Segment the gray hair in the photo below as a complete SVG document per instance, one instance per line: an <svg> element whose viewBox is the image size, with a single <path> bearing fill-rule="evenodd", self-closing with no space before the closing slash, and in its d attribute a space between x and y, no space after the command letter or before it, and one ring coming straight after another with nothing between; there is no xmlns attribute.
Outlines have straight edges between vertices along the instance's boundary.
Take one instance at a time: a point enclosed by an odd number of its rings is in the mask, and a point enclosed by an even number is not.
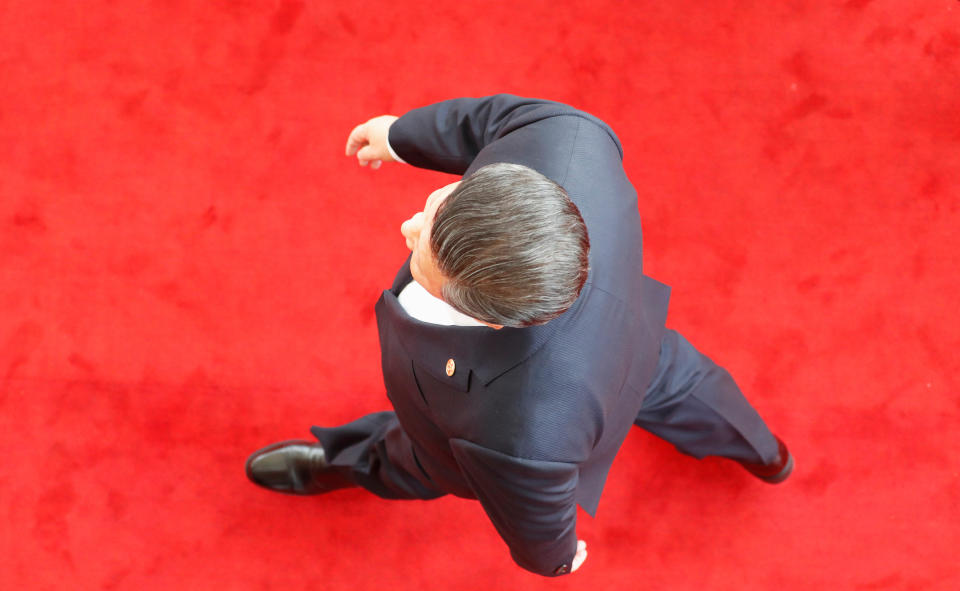
<svg viewBox="0 0 960 591"><path fill-rule="evenodd" d="M484 322L514 327L542 324L564 313L576 300L587 278L589 245L587 230L579 211L562 187L530 168L516 164L498 163L482 167L466 178L440 205L435 215L430 236L430 244L440 270L447 280L441 292L445 301L459 311Z"/></svg>

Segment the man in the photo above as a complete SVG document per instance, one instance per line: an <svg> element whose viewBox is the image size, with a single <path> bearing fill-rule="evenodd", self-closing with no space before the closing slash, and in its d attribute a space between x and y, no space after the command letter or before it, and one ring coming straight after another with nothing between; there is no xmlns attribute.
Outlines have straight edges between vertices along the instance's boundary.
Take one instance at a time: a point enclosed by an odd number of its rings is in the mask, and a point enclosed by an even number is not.
<svg viewBox="0 0 960 591"><path fill-rule="evenodd" d="M385 386L395 412L376 413L339 427L311 429L318 441L284 441L255 452L247 462L247 474L256 484L288 494L317 494L348 486L361 486L382 497L431 499L447 494L478 499L519 565L545 576L574 572L586 557L586 544L576 539L576 504L593 516L611 463L632 424L640 425L696 458L714 454L735 460L765 482L780 482L790 474L794 461L784 444L769 431L728 374L694 349L681 335L664 327L669 289L643 275L641 232L635 193L623 170L621 145L612 130L597 118L559 103L499 95L480 99L457 99L417 109L401 117L378 116L352 130L345 151L373 169L392 160L463 176L463 180L438 189L427 198L425 208L400 226L411 256L376 306Z"/></svg>

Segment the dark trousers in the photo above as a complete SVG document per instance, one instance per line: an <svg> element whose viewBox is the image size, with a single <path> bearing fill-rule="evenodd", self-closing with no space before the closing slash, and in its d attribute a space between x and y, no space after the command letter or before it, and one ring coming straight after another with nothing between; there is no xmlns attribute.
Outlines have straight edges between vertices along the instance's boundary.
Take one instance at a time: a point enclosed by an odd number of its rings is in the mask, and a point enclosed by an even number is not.
<svg viewBox="0 0 960 591"><path fill-rule="evenodd" d="M745 398L728 372L700 353L679 333L668 329L661 342L660 356L655 373L634 424L672 443L681 452L700 459L709 455L756 463L770 463L776 458L778 449L776 440L756 411ZM370 414L343 426L331 428L314 427L312 431L324 447L331 465L340 467L359 485L384 498L403 499L431 499L445 494L428 487L414 475L418 473L410 442L392 411Z"/></svg>
<svg viewBox="0 0 960 591"><path fill-rule="evenodd" d="M672 443L679 451L700 459L709 455L755 463L771 463L777 458L778 448L775 438L757 412L745 398L729 373L699 352L679 333L668 329L661 342L661 352L657 368L634 424Z"/></svg>

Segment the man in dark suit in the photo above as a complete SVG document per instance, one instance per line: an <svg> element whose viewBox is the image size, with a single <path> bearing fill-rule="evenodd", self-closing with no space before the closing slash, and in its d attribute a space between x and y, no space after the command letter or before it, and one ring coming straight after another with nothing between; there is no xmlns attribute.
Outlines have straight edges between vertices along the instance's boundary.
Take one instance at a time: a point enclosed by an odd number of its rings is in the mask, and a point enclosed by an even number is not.
<svg viewBox="0 0 960 591"><path fill-rule="evenodd" d="M598 118L558 103L499 95L480 99L457 99L413 110L402 117L378 116L352 130L346 152L374 169L391 160L464 176L462 181L438 189L401 229L412 255L376 305L386 391L395 411L372 414L340 427L311 429L318 441L285 441L254 452L246 464L249 478L264 488L295 494L316 494L348 486L361 486L382 497L431 499L446 494L478 499L519 565L543 576L575 571L586 557L586 543L576 540L576 504L593 516L612 460L632 425L638 425L673 443L680 451L699 458L712 454L735 460L765 482L780 482L790 474L794 461L783 443L770 432L727 372L696 351L681 335L664 327L670 289L643 275L641 231L635 192L623 171L621 146L614 132Z"/></svg>

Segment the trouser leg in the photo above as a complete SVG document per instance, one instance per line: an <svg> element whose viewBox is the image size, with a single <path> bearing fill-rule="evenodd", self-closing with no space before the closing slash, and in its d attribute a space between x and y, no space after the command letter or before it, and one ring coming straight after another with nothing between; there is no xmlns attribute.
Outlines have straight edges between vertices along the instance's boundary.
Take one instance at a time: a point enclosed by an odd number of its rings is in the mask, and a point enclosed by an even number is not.
<svg viewBox="0 0 960 591"><path fill-rule="evenodd" d="M332 466L343 469L344 473L358 485L381 497L391 499L433 499L446 494L428 487L417 475L418 469L413 454L411 443L399 424L394 413L385 411L364 416L350 423L337 427L314 427L310 430L323 446L327 461Z"/></svg>
<svg viewBox="0 0 960 591"><path fill-rule="evenodd" d="M768 463L777 459L778 445L773 435L755 410L745 398L728 372L697 351L685 338L669 329L661 342L661 352L655 375L647 391L635 424L675 445L678 450L699 459L711 455L754 463Z"/></svg>

